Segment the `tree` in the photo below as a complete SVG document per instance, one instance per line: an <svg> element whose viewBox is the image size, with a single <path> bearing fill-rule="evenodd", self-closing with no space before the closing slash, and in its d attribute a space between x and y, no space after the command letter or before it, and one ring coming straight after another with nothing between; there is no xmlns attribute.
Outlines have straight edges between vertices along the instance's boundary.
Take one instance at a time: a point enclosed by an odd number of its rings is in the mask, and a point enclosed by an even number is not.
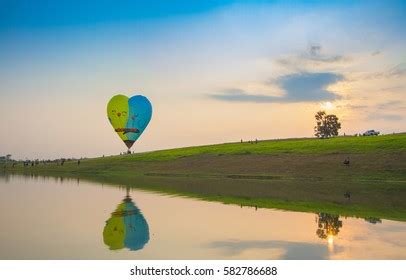
<svg viewBox="0 0 406 280"><path fill-rule="evenodd" d="M320 111L315 114L316 121L316 126L314 127L315 135L316 136L320 138L327 138L333 136L337 136L338 134L338 130L341 129L341 124L339 121L338 117L335 115L327 115L325 111Z"/></svg>

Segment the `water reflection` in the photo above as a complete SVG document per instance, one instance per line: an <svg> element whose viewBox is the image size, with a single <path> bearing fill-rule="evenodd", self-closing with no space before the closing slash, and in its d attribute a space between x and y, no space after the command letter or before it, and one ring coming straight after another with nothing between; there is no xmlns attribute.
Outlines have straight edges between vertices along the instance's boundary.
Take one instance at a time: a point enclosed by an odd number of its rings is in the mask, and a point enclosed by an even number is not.
<svg viewBox="0 0 406 280"><path fill-rule="evenodd" d="M329 243L331 243L333 239L333 237L337 235L339 233L340 229L342 226L342 221L340 220L340 216L336 215L333 215L325 213L318 213L318 215L316 219L317 225L318 223L318 228L316 232L317 236L322 239L327 239Z"/></svg>
<svg viewBox="0 0 406 280"><path fill-rule="evenodd" d="M3 182L8 183L10 180L10 175L7 173L0 172L0 181L5 181Z"/></svg>
<svg viewBox="0 0 406 280"><path fill-rule="evenodd" d="M340 216L326 213L318 213L316 220L318 227L316 231L317 236L322 239L327 239L328 249L330 252L334 251L334 237L337 236L340 231L340 228L342 228L342 221L340 220Z"/></svg>
<svg viewBox="0 0 406 280"><path fill-rule="evenodd" d="M126 189L126 196L111 215L111 216L106 222L103 232L103 237L104 243L108 246L110 250L115 250L127 248L133 251L142 249L149 240L149 229L148 224L141 212L136 206L129 195L129 188Z"/></svg>
<svg viewBox="0 0 406 280"><path fill-rule="evenodd" d="M21 175L4 174L0 173L0 224L7 225L0 232L0 259L406 259L406 223L371 217L354 218L319 212L313 213L304 213L252 207L241 205L229 205L151 192L130 188L131 192L124 187L89 182L83 179L37 176L33 174ZM148 231L153 228L154 235ZM96 197L97 204L93 203ZM31 238L27 238L27 232Z"/></svg>
<svg viewBox="0 0 406 280"><path fill-rule="evenodd" d="M372 224L376 224L380 223L378 224L382 223L382 220L380 218L372 217L368 217L364 219L366 221Z"/></svg>
<svg viewBox="0 0 406 280"><path fill-rule="evenodd" d="M325 259L329 259L330 249L322 244L307 242L276 240L250 240L246 241L226 240L222 241L216 241L208 244L209 248L222 249L225 256L230 257L234 257L243 254L244 252L258 250L266 250L270 254L270 258L274 258L290 260L304 260ZM341 252L345 249L341 246L337 246L334 252ZM276 252L276 255L272 255L272 252Z"/></svg>

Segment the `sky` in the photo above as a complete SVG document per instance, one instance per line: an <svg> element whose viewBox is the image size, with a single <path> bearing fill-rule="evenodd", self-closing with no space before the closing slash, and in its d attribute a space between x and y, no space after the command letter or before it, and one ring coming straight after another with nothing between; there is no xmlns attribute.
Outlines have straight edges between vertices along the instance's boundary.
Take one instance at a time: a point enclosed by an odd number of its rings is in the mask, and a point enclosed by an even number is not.
<svg viewBox="0 0 406 280"><path fill-rule="evenodd" d="M372 129L385 133L406 132L406 16L406 3L401 1L138 1L44 1L0 0L0 155L9 154L18 159L74 157L91 157L115 154L125 151L126 147L115 133L106 116L107 101L118 92L129 96L141 94L149 98L153 106L153 115L150 124L133 147L136 152L255 139L269 139L313 136L314 114L320 110L337 115L342 123L341 134L353 134Z"/></svg>

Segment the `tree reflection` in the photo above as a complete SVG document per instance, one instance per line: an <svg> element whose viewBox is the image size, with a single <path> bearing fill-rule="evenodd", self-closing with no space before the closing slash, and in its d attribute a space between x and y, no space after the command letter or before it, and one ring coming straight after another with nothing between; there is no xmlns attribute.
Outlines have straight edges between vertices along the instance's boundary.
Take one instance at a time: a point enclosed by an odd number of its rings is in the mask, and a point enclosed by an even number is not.
<svg viewBox="0 0 406 280"><path fill-rule="evenodd" d="M340 229L342 226L342 221L340 220L338 215L333 215L325 213L318 213L318 215L316 221L318 225L318 228L316 232L317 236L322 239L327 239L331 237L335 236L339 233Z"/></svg>
<svg viewBox="0 0 406 280"><path fill-rule="evenodd" d="M380 218L372 217L368 217L364 219L366 221L373 224L382 223L381 219Z"/></svg>
<svg viewBox="0 0 406 280"><path fill-rule="evenodd" d="M0 172L0 179L5 181L7 184L10 180L10 175L7 173Z"/></svg>

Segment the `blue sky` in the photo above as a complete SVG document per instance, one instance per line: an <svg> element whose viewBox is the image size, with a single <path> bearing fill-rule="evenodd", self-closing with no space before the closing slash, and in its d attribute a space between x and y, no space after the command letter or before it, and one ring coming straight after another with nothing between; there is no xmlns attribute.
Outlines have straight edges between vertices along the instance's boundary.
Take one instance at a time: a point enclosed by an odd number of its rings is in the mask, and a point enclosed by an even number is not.
<svg viewBox="0 0 406 280"><path fill-rule="evenodd" d="M0 1L0 125L8 136L0 138L0 154L11 153L20 158L30 157L89 156L117 153L125 148L110 127L105 116L105 107L110 97L117 93L130 95L141 93L149 97L154 105L154 118L134 148L139 151L250 139L261 139L308 136L312 135L314 113L321 109L334 113L342 120L342 132L350 134L374 128L383 132L405 131L406 47L405 18L406 5L404 1Z"/></svg>
<svg viewBox="0 0 406 280"><path fill-rule="evenodd" d="M383 2L378 0L352 1L283 1L245 0L198 0L194 1L182 0L152 0L148 1L138 0L91 0L87 1L73 0L61 0L57 1L47 0L20 0L12 1L4 0L0 2L1 12L1 17L0 21L2 30L10 28L45 28L67 26L80 26L92 24L126 22L172 18L187 15L193 15L207 13L216 9L236 5L256 6L275 5L280 5L286 8L288 14L299 8L309 10L316 8L335 9L343 9L364 6L363 10L377 14L387 14L396 17L392 20L396 23L406 22L402 16L406 5L404 1L395 1L391 0ZM358 14L359 20L367 18L365 14ZM375 18L376 22L383 19Z"/></svg>
<svg viewBox="0 0 406 280"><path fill-rule="evenodd" d="M112 23L123 21L140 21L148 19L158 19L164 17L170 17L207 12L215 8L242 1L219 0L199 1L175 0L170 1L160 0L153 0L147 1L133 0L105 1L107 0L91 1L65 0L56 1L32 0L20 1L2 1L2 17L1 19L2 27L25 28L43 28L67 26L78 26L91 24Z"/></svg>

